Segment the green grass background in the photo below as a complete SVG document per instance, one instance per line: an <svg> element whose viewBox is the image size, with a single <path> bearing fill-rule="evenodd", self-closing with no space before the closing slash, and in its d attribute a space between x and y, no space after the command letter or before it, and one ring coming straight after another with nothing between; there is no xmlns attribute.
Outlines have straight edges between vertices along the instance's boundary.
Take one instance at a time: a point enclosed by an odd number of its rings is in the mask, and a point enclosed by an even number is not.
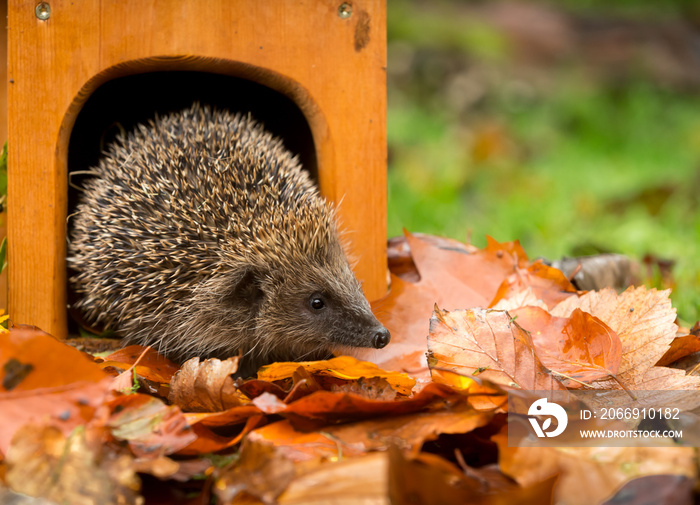
<svg viewBox="0 0 700 505"><path fill-rule="evenodd" d="M697 207L700 190L700 94L695 90L680 90L658 84L641 73L612 83L572 60L530 73L520 67L516 72L507 38L496 28L473 20L460 2L388 1L389 71L388 137L390 152L389 175L389 236L400 235L403 228L453 237L483 246L487 233L500 241L519 239L531 258L543 256L549 259L601 251L620 252L639 260L648 255L675 261L673 300L683 324L691 324L699 319L700 293L700 214ZM568 13L664 20L678 15L685 2L621 1L612 12L608 1L569 1L558 4ZM486 76L479 100L466 108L458 106L461 96L447 85L457 72ZM478 153L480 142L491 146L485 155ZM666 287L652 276L647 284Z"/></svg>

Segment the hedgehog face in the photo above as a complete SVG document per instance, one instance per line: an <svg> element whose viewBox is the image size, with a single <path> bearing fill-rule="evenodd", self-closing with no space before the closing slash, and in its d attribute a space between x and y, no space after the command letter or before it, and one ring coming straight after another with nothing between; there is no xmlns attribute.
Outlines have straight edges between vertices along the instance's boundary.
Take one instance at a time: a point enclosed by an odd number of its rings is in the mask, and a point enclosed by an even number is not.
<svg viewBox="0 0 700 505"><path fill-rule="evenodd" d="M315 264L309 260L298 265L247 273L236 291L239 300L251 307L250 315L255 319L255 348L250 353L254 361L296 361L328 358L332 351L358 347L383 348L389 343L389 333L374 316L366 299L346 260L342 257L343 261Z"/></svg>

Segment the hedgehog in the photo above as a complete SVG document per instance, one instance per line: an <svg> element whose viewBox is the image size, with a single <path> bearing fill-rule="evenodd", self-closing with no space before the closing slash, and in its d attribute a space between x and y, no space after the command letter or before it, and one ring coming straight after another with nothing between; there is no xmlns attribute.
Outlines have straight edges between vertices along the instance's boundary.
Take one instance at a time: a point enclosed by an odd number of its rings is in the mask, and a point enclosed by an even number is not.
<svg viewBox="0 0 700 505"><path fill-rule="evenodd" d="M391 341L388 330L375 318L348 261L336 221L336 208L322 197L306 171L284 145L248 114L232 113L196 103L186 110L157 117L118 137L106 150L84 186L77 206L68 247L69 282L77 301L72 305L89 324L111 330L132 343L151 346L178 363L191 357L222 358L240 355L239 376L252 375L261 366L274 362L322 359L359 347L381 349Z"/></svg>

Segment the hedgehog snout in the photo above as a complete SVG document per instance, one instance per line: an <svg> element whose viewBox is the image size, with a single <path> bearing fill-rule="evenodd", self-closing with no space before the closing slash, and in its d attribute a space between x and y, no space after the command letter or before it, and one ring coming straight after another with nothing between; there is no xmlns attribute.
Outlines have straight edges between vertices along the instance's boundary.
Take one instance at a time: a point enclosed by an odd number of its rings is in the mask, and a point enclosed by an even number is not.
<svg viewBox="0 0 700 505"><path fill-rule="evenodd" d="M385 347L390 341L390 333L387 328L382 327L381 329L376 332L373 338L372 343L373 347L377 349L381 349Z"/></svg>

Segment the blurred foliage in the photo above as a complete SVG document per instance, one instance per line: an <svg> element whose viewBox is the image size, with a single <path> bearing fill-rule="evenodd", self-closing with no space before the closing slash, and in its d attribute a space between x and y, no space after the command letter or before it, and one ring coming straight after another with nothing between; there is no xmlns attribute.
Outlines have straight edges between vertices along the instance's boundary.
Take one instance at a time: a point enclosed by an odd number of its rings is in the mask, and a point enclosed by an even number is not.
<svg viewBox="0 0 700 505"><path fill-rule="evenodd" d="M568 50L550 50L543 58L522 58L522 36L515 47L507 3L501 2L496 17L487 9L491 3L388 1L389 63L388 67L389 208L389 235L399 235L402 228L450 236L484 246L487 233L500 241L519 239L532 257L543 256L549 259L605 251L624 253L640 261L646 257L652 269L656 260L673 260L673 282L653 269L645 277L658 287L674 287L673 301L683 322L692 323L700 318L700 215L697 196L700 192L700 84L695 83L693 73L667 80L668 68L643 61L646 54L630 53L641 58L623 69L617 62L600 66L600 55L592 51L580 58L570 40L588 40L561 28L589 27L594 14L594 29L627 14L644 20L630 29L653 31L641 33L651 52L665 49L653 36L657 18L673 23L695 5L681 0L660 2L652 9L647 2L628 0L615 3L614 12L604 0L565 0L539 16L550 30L549 43L560 34ZM597 51L619 47L602 44ZM640 50L633 36L631 51ZM578 20L581 15L587 16L585 25Z"/></svg>

